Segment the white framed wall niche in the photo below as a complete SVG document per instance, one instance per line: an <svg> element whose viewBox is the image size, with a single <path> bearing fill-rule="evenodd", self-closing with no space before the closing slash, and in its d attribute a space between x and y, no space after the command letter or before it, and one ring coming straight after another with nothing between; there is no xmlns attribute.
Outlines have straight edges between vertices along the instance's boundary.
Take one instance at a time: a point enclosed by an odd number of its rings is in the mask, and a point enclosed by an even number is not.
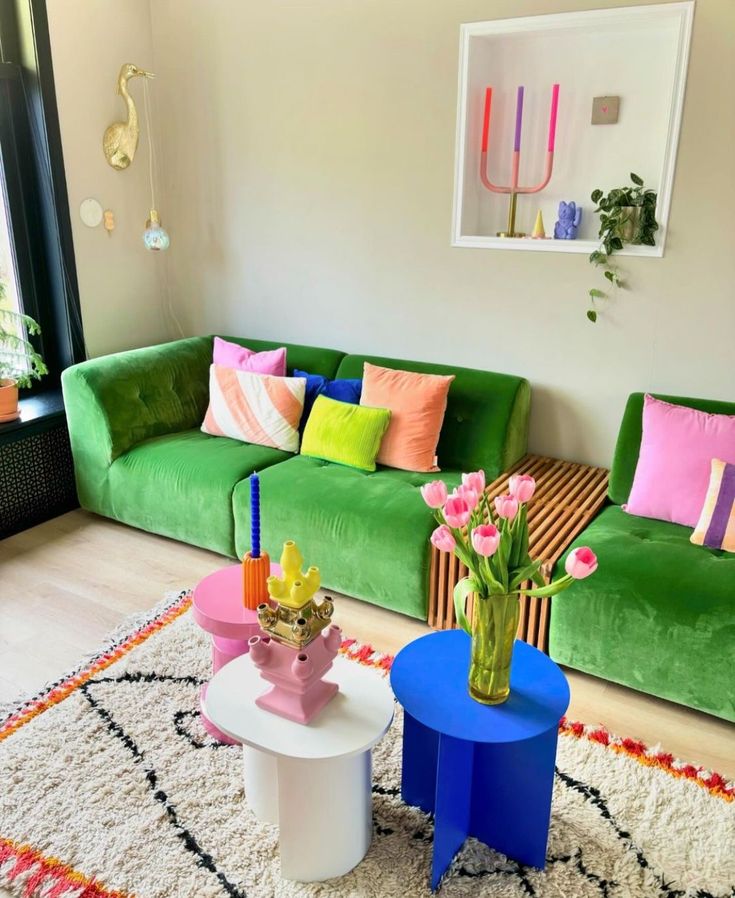
<svg viewBox="0 0 735 898"><path fill-rule="evenodd" d="M632 171L658 193L656 215L659 225L655 246L625 245L622 255L663 256L684 97L695 0L679 2L468 23L460 26L459 74L452 245L460 247L589 253L598 248L599 217L589 196L596 187L606 191L629 184ZM487 178L497 186L510 186L515 146L519 145L518 186L534 186L543 181L548 155L550 129L554 131L552 173L547 185L539 192L517 195L516 230L530 235L522 238L497 236L507 230L509 195L490 191L481 181L482 143L487 129ZM560 201L573 201L583 209L577 239L552 239ZM592 124L593 99L598 97L619 98L617 123ZM542 211L547 239L530 238L538 210ZM559 84L555 130L551 121L552 85ZM519 85L523 87L522 123L518 142L517 107ZM492 88L489 127L485 129L486 88Z"/></svg>

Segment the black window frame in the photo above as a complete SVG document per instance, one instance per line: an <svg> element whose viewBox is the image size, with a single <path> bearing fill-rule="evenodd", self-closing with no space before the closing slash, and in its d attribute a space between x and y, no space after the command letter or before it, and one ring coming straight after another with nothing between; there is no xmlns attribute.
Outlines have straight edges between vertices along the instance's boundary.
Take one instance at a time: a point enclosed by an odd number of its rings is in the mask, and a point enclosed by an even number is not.
<svg viewBox="0 0 735 898"><path fill-rule="evenodd" d="M79 295L57 107L45 0L0 0L0 161L4 169L7 210L23 311L38 321L42 334L32 340L49 367L49 374L21 392L21 398L58 389L62 370L86 357L82 327Z"/></svg>

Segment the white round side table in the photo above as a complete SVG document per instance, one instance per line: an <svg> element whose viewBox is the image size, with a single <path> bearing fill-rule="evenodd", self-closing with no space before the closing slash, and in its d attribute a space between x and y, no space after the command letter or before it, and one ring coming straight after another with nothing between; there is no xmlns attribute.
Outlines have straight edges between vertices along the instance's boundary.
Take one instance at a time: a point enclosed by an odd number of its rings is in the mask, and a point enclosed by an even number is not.
<svg viewBox="0 0 735 898"><path fill-rule="evenodd" d="M249 805L260 820L279 824L281 873L284 879L311 882L344 875L356 866L366 854L372 838L372 779L371 748L385 735L394 715L394 698L387 678L356 662L338 656L325 679L339 682L339 692L309 725L298 724L259 708L254 699L271 687L260 675L248 654L241 656L222 667L210 681L204 701L206 714L219 729L243 744L245 794Z"/></svg>

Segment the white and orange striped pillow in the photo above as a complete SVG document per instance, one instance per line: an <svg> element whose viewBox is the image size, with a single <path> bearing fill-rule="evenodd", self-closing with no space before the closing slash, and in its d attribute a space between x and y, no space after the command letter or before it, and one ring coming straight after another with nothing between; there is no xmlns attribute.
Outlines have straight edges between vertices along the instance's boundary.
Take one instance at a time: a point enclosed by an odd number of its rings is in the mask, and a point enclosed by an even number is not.
<svg viewBox="0 0 735 898"><path fill-rule="evenodd" d="M305 378L264 375L213 364L210 368L210 396L209 405L201 430L211 435L222 436L297 453L299 446L299 434L298 427L303 410L306 382Z"/></svg>

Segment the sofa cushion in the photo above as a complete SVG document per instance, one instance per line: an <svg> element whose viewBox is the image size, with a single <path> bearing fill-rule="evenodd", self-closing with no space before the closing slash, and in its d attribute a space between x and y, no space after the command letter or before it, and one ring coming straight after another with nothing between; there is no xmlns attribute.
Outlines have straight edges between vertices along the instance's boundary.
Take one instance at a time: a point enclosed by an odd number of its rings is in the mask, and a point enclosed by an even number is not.
<svg viewBox="0 0 735 898"><path fill-rule="evenodd" d="M221 336L225 340L247 348L255 352L261 352L286 347L287 374L292 376L296 368L331 378L335 377L339 365L345 354L337 350L289 343L228 336Z"/></svg>
<svg viewBox="0 0 735 898"><path fill-rule="evenodd" d="M306 382L304 378L267 375L213 364L210 368L210 402L200 430L205 433L217 436L225 436L245 442L296 452L299 447L299 424L303 411Z"/></svg>
<svg viewBox="0 0 735 898"><path fill-rule="evenodd" d="M286 347L280 347L276 349L256 352L245 346L215 336L213 348L213 364L244 371L281 377L286 376Z"/></svg>
<svg viewBox="0 0 735 898"><path fill-rule="evenodd" d="M359 404L362 388L362 379L331 379L327 377L296 369L292 372L295 377L302 377L306 379L306 386L304 406L300 427L303 431L317 397L321 395L331 399L352 404Z"/></svg>
<svg viewBox="0 0 735 898"><path fill-rule="evenodd" d="M350 466L369 472L376 471L376 458L391 417L391 412L384 408L367 407L331 399L325 396L318 396L315 402L304 432L301 450L302 455Z"/></svg>
<svg viewBox="0 0 735 898"><path fill-rule="evenodd" d="M447 406L437 451L442 471L468 471L483 469L491 481L524 455L527 449L528 426L530 406L530 384L521 377L453 366L406 360L348 354L342 359L336 376L342 378L362 377L365 362L383 367L423 373L456 376L449 391Z"/></svg>
<svg viewBox="0 0 735 898"><path fill-rule="evenodd" d="M717 415L660 400L646 394L644 401L642 424L642 437L635 475L628 502L622 507L630 514L663 520L695 528L706 495L712 458L721 458L735 463L735 415Z"/></svg>
<svg viewBox="0 0 735 898"><path fill-rule="evenodd" d="M596 574L552 598L549 643L551 658L574 668L735 721L735 696L730 685L735 663L735 555L690 544L690 529L676 524L630 516L619 507L609 506L587 528L571 546L589 545L600 559ZM556 572L564 571L562 558Z"/></svg>
<svg viewBox="0 0 735 898"><path fill-rule="evenodd" d="M642 419L645 393L633 393L628 398L617 440L610 476L608 494L614 504L621 505L628 502L638 461L642 435ZM735 415L735 402L731 402L673 396L660 394L650 394L656 399L714 414Z"/></svg>
<svg viewBox="0 0 735 898"><path fill-rule="evenodd" d="M287 452L225 438L206 435L197 429L153 438L139 444L116 460L108 470L113 517L133 526L198 545L232 557L235 553L232 496L235 485L255 470L261 471L268 466L290 457Z"/></svg>
<svg viewBox="0 0 735 898"><path fill-rule="evenodd" d="M261 542L273 560L278 560L285 539L295 539L307 565L319 566L324 586L422 619L426 618L430 553L428 539L435 523L421 496L420 487L436 476L385 468L369 473L303 456L298 456L261 472ZM233 497L237 551L240 556L250 548L250 516L248 483L239 483ZM460 482L460 474L444 471L441 476L451 488Z"/></svg>
<svg viewBox="0 0 735 898"><path fill-rule="evenodd" d="M378 366L365 362L361 405L388 408L391 414L389 426L381 445L378 458L382 465L405 470L423 472L434 472L439 470L437 463L437 447L447 405L447 397L454 375L441 375L412 372Z"/></svg>
<svg viewBox="0 0 735 898"><path fill-rule="evenodd" d="M711 474L706 497L696 527L690 538L692 543L735 553L735 464L730 464L718 459L713 459L710 466Z"/></svg>

